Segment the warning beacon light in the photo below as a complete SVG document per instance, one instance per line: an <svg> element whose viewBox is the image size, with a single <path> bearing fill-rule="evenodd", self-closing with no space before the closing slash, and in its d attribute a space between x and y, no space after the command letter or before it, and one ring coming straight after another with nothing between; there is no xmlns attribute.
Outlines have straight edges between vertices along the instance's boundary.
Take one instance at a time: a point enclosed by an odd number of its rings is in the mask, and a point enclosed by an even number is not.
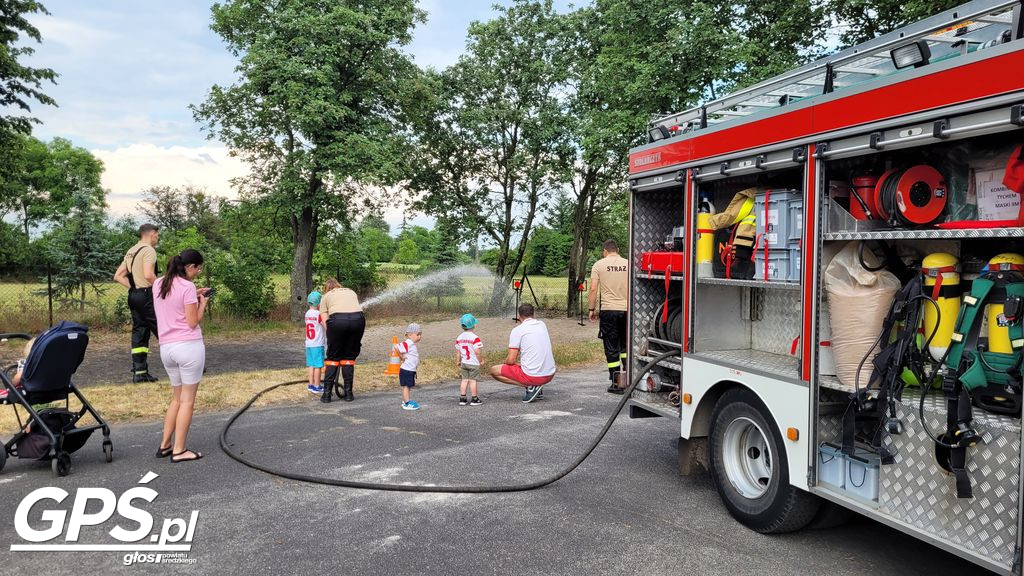
<svg viewBox="0 0 1024 576"><path fill-rule="evenodd" d="M666 127L658 125L648 130L648 142L651 143L663 139L670 138L670 132Z"/></svg>
<svg viewBox="0 0 1024 576"><path fill-rule="evenodd" d="M582 283L582 282L578 284L578 288L577 288L579 292L586 292L585 283Z"/></svg>
<svg viewBox="0 0 1024 576"><path fill-rule="evenodd" d="M519 280L514 280L513 284L513 288L518 291L521 287L521 281Z"/></svg>
<svg viewBox="0 0 1024 576"><path fill-rule="evenodd" d="M925 40L919 40L916 42L898 47L891 51L891 57L896 68L899 69L906 68L911 66L918 67L928 64L931 55L929 47Z"/></svg>

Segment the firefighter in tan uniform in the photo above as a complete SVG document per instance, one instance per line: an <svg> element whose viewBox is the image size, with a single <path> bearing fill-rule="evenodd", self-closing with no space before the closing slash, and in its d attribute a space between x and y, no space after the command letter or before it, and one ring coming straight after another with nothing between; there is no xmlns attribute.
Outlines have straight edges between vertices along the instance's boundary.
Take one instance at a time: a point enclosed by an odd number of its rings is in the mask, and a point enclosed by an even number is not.
<svg viewBox="0 0 1024 576"><path fill-rule="evenodd" d="M133 383L152 382L158 380L149 373L148 366L149 340L151 335L157 334L157 323L153 300L152 286L156 279L156 252L155 248L159 238L159 228L147 222L139 227L139 242L129 249L114 275L114 280L128 288L128 304L132 319L131 347Z"/></svg>
<svg viewBox="0 0 1024 576"><path fill-rule="evenodd" d="M610 382L608 392L622 394L626 384L621 379L623 364L626 360L628 351L627 332L628 289L629 285L628 270L628 261L619 255L617 243L613 239L603 242L603 257L594 264L591 271L591 284L588 297L589 305L589 319L595 321L598 295L600 293L600 311L599 336L603 341Z"/></svg>

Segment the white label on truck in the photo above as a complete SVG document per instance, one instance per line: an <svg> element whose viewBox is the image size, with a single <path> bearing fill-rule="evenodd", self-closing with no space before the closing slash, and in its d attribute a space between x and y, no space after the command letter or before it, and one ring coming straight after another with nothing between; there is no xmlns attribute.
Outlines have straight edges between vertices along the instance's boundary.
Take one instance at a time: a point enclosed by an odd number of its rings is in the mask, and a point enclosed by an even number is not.
<svg viewBox="0 0 1024 576"><path fill-rule="evenodd" d="M1010 190L1002 183L1004 169L996 170L980 170L975 173L978 205L978 220L998 220L1015 219L1018 214L1021 196Z"/></svg>

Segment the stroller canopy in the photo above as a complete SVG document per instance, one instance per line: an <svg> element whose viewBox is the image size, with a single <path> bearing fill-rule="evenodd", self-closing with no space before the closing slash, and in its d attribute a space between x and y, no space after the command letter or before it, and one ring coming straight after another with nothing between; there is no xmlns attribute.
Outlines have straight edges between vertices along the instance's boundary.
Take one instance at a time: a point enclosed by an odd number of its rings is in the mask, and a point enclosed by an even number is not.
<svg viewBox="0 0 1024 576"><path fill-rule="evenodd" d="M69 389L71 378L83 360L89 340L87 327L73 322L62 321L37 337L26 359L22 375L22 386L28 392L43 392Z"/></svg>

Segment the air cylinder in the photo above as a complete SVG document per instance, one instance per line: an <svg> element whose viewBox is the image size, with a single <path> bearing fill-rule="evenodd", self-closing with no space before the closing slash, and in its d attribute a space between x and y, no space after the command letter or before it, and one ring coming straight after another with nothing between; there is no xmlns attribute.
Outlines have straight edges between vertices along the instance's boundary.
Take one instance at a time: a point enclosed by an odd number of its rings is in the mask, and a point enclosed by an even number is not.
<svg viewBox="0 0 1024 576"><path fill-rule="evenodd" d="M1013 352L1011 345L1008 326L1002 319L1004 311L1004 303L989 303L986 310L988 343L988 350L992 352L1008 354ZM1024 264L1024 256L1013 253L1001 253L989 260L988 269L990 275L996 274L1001 270L1015 270L1019 271Z"/></svg>
<svg viewBox="0 0 1024 576"><path fill-rule="evenodd" d="M936 301L937 307L927 300L922 303L924 308L923 321L923 335L925 339L931 337L929 352L934 359L941 359L948 349L961 303L961 297L958 289L951 290L946 288L959 286L960 282L959 263L956 257L947 253L933 253L924 258L921 271L924 276L925 293Z"/></svg>

